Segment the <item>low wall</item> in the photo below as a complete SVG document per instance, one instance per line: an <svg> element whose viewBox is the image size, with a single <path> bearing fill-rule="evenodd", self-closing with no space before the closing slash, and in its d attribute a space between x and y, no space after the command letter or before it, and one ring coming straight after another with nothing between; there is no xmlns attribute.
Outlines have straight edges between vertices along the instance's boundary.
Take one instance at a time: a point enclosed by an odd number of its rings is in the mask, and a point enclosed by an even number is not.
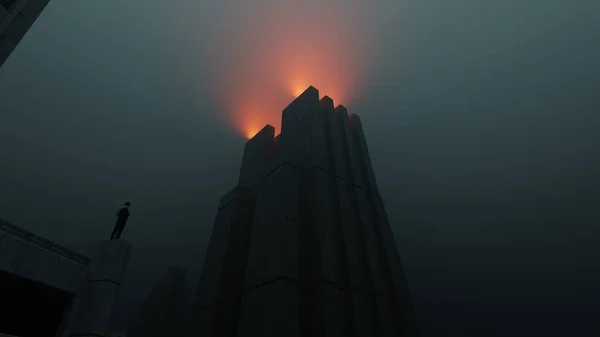
<svg viewBox="0 0 600 337"><path fill-rule="evenodd" d="M61 246L0 219L0 269L19 276L53 287L72 293L77 292L88 271L89 258Z"/></svg>
<svg viewBox="0 0 600 337"><path fill-rule="evenodd" d="M112 309L116 300L120 286L124 277L132 248L131 244L122 240L107 240L90 244L77 246L71 250L0 219L0 270L49 286L60 289L74 295L74 299L69 307L63 314L63 321L58 329L60 337L79 336L108 336L112 321ZM1 334L0 337L14 337Z"/></svg>

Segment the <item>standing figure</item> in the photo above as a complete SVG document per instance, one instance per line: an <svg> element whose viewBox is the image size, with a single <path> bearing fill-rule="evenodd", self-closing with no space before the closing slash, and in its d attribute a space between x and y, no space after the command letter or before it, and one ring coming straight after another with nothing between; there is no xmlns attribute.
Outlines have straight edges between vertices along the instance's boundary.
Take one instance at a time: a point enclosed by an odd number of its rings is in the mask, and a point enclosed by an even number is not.
<svg viewBox="0 0 600 337"><path fill-rule="evenodd" d="M115 227L111 235L111 240L118 239L119 239L121 235L126 224L127 220L130 215L130 211L129 210L131 203L129 202L125 202L123 207L117 211L116 215L117 219L116 224L115 222Z"/></svg>

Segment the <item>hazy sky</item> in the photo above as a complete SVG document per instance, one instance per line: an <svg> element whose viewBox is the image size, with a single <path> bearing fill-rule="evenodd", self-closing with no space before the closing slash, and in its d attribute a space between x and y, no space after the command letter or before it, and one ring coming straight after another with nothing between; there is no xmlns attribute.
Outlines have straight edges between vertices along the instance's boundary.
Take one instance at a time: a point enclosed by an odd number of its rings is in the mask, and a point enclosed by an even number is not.
<svg viewBox="0 0 600 337"><path fill-rule="evenodd" d="M267 122L278 125L280 112L299 88L312 84L362 117L376 173L423 326L433 336L599 336L599 327L593 324L600 313L600 130L600 2L592 0L530 0L260 1L53 0L0 71L0 217L63 244L107 239L113 227L115 209L126 200L132 201L132 216L122 237L135 245L118 324L127 327L150 289L171 264L190 267L190 283L197 279L219 198L235 185L246 135Z"/></svg>

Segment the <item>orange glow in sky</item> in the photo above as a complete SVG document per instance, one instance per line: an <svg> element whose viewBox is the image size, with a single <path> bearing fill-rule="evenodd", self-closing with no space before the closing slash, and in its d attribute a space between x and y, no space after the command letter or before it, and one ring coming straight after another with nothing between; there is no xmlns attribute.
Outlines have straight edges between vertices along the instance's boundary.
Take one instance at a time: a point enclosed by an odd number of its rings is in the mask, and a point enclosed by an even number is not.
<svg viewBox="0 0 600 337"><path fill-rule="evenodd" d="M297 97L301 95L308 86L304 85L294 85L292 90L294 98L295 97Z"/></svg>
<svg viewBox="0 0 600 337"><path fill-rule="evenodd" d="M265 126L264 114L259 111L245 111L247 112L240 113L237 117L238 124L236 129L240 131L247 139L251 139L255 135Z"/></svg>
<svg viewBox="0 0 600 337"><path fill-rule="evenodd" d="M334 7L328 8L325 3L302 4L274 6L268 3L263 7L253 6L236 12L239 16L231 17L230 25L221 32L225 36L213 50L214 66L212 70L221 100L220 104L225 112L224 121L236 129L241 135L250 138L267 124L271 124L279 133L282 110L311 85L319 90L321 97L326 95L334 99L334 103L347 105L352 99L352 87L363 74L362 68L366 39L360 28L360 20L354 20L352 16L357 13L345 13Z"/></svg>

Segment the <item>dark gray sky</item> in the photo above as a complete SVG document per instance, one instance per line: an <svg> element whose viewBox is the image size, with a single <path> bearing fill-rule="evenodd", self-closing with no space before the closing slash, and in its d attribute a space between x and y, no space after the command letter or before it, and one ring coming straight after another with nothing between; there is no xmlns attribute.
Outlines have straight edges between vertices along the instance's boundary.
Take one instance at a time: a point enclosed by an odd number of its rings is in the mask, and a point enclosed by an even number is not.
<svg viewBox="0 0 600 337"><path fill-rule="evenodd" d="M252 88L253 99L274 106L267 120L277 115L290 99L283 94L289 65L307 66L305 82L330 88L351 111L362 116L377 176L424 327L434 336L590 336L600 334L596 321L600 310L600 230L600 42L600 1L535 0L324 1L278 6L282 1L261 0L251 5L241 1L82 1L53 0L0 71L0 217L63 244L105 239L112 230L114 211L125 199L133 201L132 216L123 237L135 245L119 325L128 326L145 295L171 264L189 267L193 283L197 279L219 198L236 184L244 141L238 122L252 111L242 111L244 88ZM313 63L276 61L293 57L294 39L311 40L297 30L285 30L286 23L266 19L296 17L298 28L316 19L329 24L306 30L315 38L331 39L337 52L312 52ZM253 22L267 22L264 27L248 29Z"/></svg>

